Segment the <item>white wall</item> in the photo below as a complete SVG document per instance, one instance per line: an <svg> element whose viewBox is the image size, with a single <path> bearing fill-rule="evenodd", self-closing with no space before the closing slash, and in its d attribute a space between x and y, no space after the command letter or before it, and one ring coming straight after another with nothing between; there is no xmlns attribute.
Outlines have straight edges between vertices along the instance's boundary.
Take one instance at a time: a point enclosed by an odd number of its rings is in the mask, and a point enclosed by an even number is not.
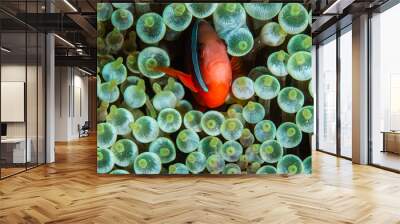
<svg viewBox="0 0 400 224"><path fill-rule="evenodd" d="M55 141L69 141L79 138L78 125L83 125L88 119L88 79L84 74L75 68L67 67L56 67L55 98Z"/></svg>

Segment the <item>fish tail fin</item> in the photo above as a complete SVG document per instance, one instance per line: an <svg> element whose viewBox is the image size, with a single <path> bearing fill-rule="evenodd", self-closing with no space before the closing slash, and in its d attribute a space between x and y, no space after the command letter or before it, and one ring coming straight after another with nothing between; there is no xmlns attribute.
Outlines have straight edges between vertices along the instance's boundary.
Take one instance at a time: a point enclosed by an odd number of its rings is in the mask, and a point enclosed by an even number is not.
<svg viewBox="0 0 400 224"><path fill-rule="evenodd" d="M231 58L231 60L232 74L234 78L245 75L246 73L245 68L244 70L243 65L241 59L238 57L235 56Z"/></svg>
<svg viewBox="0 0 400 224"><path fill-rule="evenodd" d="M193 80L191 75L185 73L175 69L168 67L157 67L153 69L156 71L163 72L172 77L175 78L179 79L184 85L192 91L196 93L200 90L198 88L196 85Z"/></svg>

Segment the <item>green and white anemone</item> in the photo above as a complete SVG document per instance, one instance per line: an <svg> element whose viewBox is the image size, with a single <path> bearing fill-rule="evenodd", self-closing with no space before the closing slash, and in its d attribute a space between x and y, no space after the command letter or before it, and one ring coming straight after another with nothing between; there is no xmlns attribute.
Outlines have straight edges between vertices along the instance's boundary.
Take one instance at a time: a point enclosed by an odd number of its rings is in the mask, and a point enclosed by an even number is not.
<svg viewBox="0 0 400 224"><path fill-rule="evenodd" d="M309 80L312 78L312 56L310 52L302 51L298 51L291 55L288 61L287 65L287 69L290 76L296 80L300 81L304 81Z"/></svg>
<svg viewBox="0 0 400 224"><path fill-rule="evenodd" d="M278 20L283 30L289 34L293 35L296 34L303 32L308 26L309 20L309 15L307 11L303 5L299 3L289 3L284 6L283 7L278 16Z"/></svg>
<svg viewBox="0 0 400 224"><path fill-rule="evenodd" d="M216 136L220 134L221 132L221 127L225 119L221 112L211 110L211 111L206 112L202 117L201 120L201 126L203 131L207 134L211 136Z"/></svg>
<svg viewBox="0 0 400 224"><path fill-rule="evenodd" d="M159 127L157 121L153 118L149 116L143 116L139 118L133 123L131 123L131 127L133 135L137 141L141 142L142 143L149 143L155 140L159 135Z"/></svg>
<svg viewBox="0 0 400 224"><path fill-rule="evenodd" d="M113 169L114 165L114 159L112 154L110 150L109 149L97 148L97 173L101 174L108 173Z"/></svg>
<svg viewBox="0 0 400 224"><path fill-rule="evenodd" d="M155 90L156 94L153 98L152 101L154 108L158 111L160 111L167 108L175 108L177 101L176 97L174 93L168 90L161 90L161 88L158 83L154 83L153 86L154 92Z"/></svg>
<svg viewBox="0 0 400 224"><path fill-rule="evenodd" d="M109 82L104 82L100 84L99 88L97 90L97 95L100 100L108 103L112 103L118 100L120 93L120 92L117 85L117 83L113 80Z"/></svg>
<svg viewBox="0 0 400 224"><path fill-rule="evenodd" d="M277 169L273 166L269 165L265 165L261 167L257 170L256 174L261 174L259 175L266 174L275 174L277 173Z"/></svg>
<svg viewBox="0 0 400 224"><path fill-rule="evenodd" d="M308 133L313 133L314 131L314 107L312 106L305 106L298 111L296 115L296 123L303 132Z"/></svg>
<svg viewBox="0 0 400 224"><path fill-rule="evenodd" d="M172 162L176 157L176 150L174 144L169 138L163 137L159 137L150 144L149 148L149 152L153 152L153 153L157 154L163 164Z"/></svg>
<svg viewBox="0 0 400 224"><path fill-rule="evenodd" d="M285 148L293 148L297 146L301 143L302 139L302 133L299 127L295 124L291 122L285 122L278 127L276 137L279 143Z"/></svg>
<svg viewBox="0 0 400 224"><path fill-rule="evenodd" d="M176 109L180 112L182 116L186 115L189 111L193 110L193 107L191 103L187 100L181 99L183 100L179 100L176 105Z"/></svg>
<svg viewBox="0 0 400 224"><path fill-rule="evenodd" d="M312 174L312 157L311 155L309 156L303 160L303 168L304 166L303 173L306 174Z"/></svg>
<svg viewBox="0 0 400 224"><path fill-rule="evenodd" d="M139 80L137 85L132 85L127 87L123 93L124 101L126 104L128 106L133 109L139 108L143 106L145 103L147 99L147 94L146 96L145 89L144 80Z"/></svg>
<svg viewBox="0 0 400 224"><path fill-rule="evenodd" d="M107 34L105 40L107 47L111 53L115 53L119 51L122 47L124 43L124 35L117 29L115 29L113 30Z"/></svg>
<svg viewBox="0 0 400 224"><path fill-rule="evenodd" d="M275 163L279 161L282 158L283 154L283 149L279 142L275 140L269 140L262 143L259 150L260 156L262 159L264 161L268 163Z"/></svg>
<svg viewBox="0 0 400 224"><path fill-rule="evenodd" d="M221 148L219 153L223 158L225 160L228 162L234 162L238 161L240 156L243 152L243 149L241 145L236 141L231 140L224 143Z"/></svg>
<svg viewBox="0 0 400 224"><path fill-rule="evenodd" d="M243 128L242 134L239 140L243 147L248 147L253 144L255 140L254 136L251 132L250 129L246 128L244 130Z"/></svg>
<svg viewBox="0 0 400 224"><path fill-rule="evenodd" d="M115 164L121 167L127 167L133 163L135 159L138 154L138 149L137 145L131 140L129 139L120 139L112 146L111 150L113 154L114 158Z"/></svg>
<svg viewBox="0 0 400 224"><path fill-rule="evenodd" d="M192 20L192 15L188 9L186 7L184 3L174 3L170 4L165 7L162 15L164 23L168 26L171 30L179 32L183 31L187 28L188 28Z"/></svg>
<svg viewBox="0 0 400 224"><path fill-rule="evenodd" d="M267 61L267 66L270 72L274 75L278 77L284 77L288 75L287 64L290 57L285 51L281 50L280 50L269 55Z"/></svg>
<svg viewBox="0 0 400 224"><path fill-rule="evenodd" d="M298 89L294 87L286 87L282 89L278 95L278 104L279 106L284 112L289 113L295 113L301 109L304 104L304 96L302 92Z"/></svg>
<svg viewBox="0 0 400 224"><path fill-rule="evenodd" d="M221 133L223 137L227 140L236 140L240 138L243 130L243 125L241 121L239 119L235 118L231 118L224 120L224 121L221 126Z"/></svg>
<svg viewBox="0 0 400 224"><path fill-rule="evenodd" d="M225 162L223 158L218 154L214 154L207 158L206 163L206 167L208 171L212 174L218 174L222 172L225 166Z"/></svg>
<svg viewBox="0 0 400 224"><path fill-rule="evenodd" d="M160 159L158 155L156 153L150 152L143 152L137 156L134 162L134 168L135 174L141 175L142 174L160 174L162 168L162 164Z"/></svg>
<svg viewBox="0 0 400 224"><path fill-rule="evenodd" d="M255 137L258 141L262 143L263 142L274 139L276 134L276 127L274 123L270 120L262 120L255 125L254 129L254 133Z"/></svg>
<svg viewBox="0 0 400 224"><path fill-rule="evenodd" d="M125 175L130 174L130 172L126 170L120 169L114 169L116 170L112 170L109 174L116 175Z"/></svg>
<svg viewBox="0 0 400 224"><path fill-rule="evenodd" d="M207 136L200 140L198 151L205 155L206 157L207 158L212 155L214 154L218 154L223 144L221 140L217 137L213 136Z"/></svg>
<svg viewBox="0 0 400 224"><path fill-rule="evenodd" d="M235 29L230 32L227 34L225 39L227 46L227 51L229 55L234 56L240 57L245 55L249 53L252 49L254 45L254 39L252 34L248 28L246 27L240 27L242 28Z"/></svg>
<svg viewBox="0 0 400 224"><path fill-rule="evenodd" d="M110 108L110 113L106 116L106 121L114 126L118 135L125 135L132 131L131 130L129 126L131 122L134 122L134 118L131 112L128 110L124 108L118 108L114 105L113 104Z"/></svg>
<svg viewBox="0 0 400 224"><path fill-rule="evenodd" d="M202 112L195 110L191 110L184 115L184 122L183 120L184 126L188 129L190 129L196 132L201 132L202 130L201 125L201 121L203 114Z"/></svg>
<svg viewBox="0 0 400 224"><path fill-rule="evenodd" d="M132 13L128 10L120 8L120 9L115 10L112 14L111 19L112 25L119 30L122 31L129 29L133 24L134 20Z"/></svg>
<svg viewBox="0 0 400 224"><path fill-rule="evenodd" d="M247 148L245 152L246 157L248 161L249 162L251 163L256 162L260 164L262 164L264 162L260 156L260 144L253 144Z"/></svg>
<svg viewBox="0 0 400 224"><path fill-rule="evenodd" d="M255 124L264 119L265 115L265 110L263 106L259 103L251 101L249 101L245 107L243 109L243 116L246 121L247 122L251 124Z"/></svg>
<svg viewBox="0 0 400 224"><path fill-rule="evenodd" d="M196 152L191 152L186 158L186 166L192 174L197 174L201 172L205 169L206 165L206 157L203 153L195 151Z"/></svg>
<svg viewBox="0 0 400 224"><path fill-rule="evenodd" d="M285 41L287 34L278 23L274 22L269 22L263 26L260 32L260 39L263 44L272 47L276 47L282 45Z"/></svg>
<svg viewBox="0 0 400 224"><path fill-rule="evenodd" d="M170 108L164 108L166 109L162 109L158 115L157 120L158 125L161 130L166 133L173 133L177 131L181 127L182 123L182 119L180 114L177 110Z"/></svg>
<svg viewBox="0 0 400 224"><path fill-rule="evenodd" d="M243 5L248 15L255 19L263 21L269 20L277 16L282 7L283 3L243 3Z"/></svg>
<svg viewBox="0 0 400 224"><path fill-rule="evenodd" d="M112 4L115 8L122 9L127 9L133 6L133 3L112 3Z"/></svg>
<svg viewBox="0 0 400 224"><path fill-rule="evenodd" d="M290 38L290 39L287 46L288 52L289 54L293 54L296 52L300 51L304 51L311 52L312 48L312 37L306 34L297 34Z"/></svg>
<svg viewBox="0 0 400 224"><path fill-rule="evenodd" d="M189 170L186 166L185 164L181 163L176 163L171 165L170 165L168 169L168 174L189 174Z"/></svg>
<svg viewBox="0 0 400 224"><path fill-rule="evenodd" d="M136 24L136 32L139 37L144 43L149 44L153 44L157 43L161 40L162 40L165 35L166 31L166 27L164 23L163 18L159 15L156 13L150 12L144 14L140 16Z"/></svg>
<svg viewBox="0 0 400 224"><path fill-rule="evenodd" d="M105 81L108 82L112 80L114 80L118 85L122 83L126 80L127 74L127 70L124 64L123 63L123 59L124 58L120 57L115 60L106 64L103 68L102 71L102 76Z"/></svg>
<svg viewBox="0 0 400 224"><path fill-rule="evenodd" d="M112 14L113 12L113 8L111 4L109 3L98 3L97 6L97 20L103 22L108 20L111 19Z"/></svg>
<svg viewBox="0 0 400 224"><path fill-rule="evenodd" d="M158 67L169 67L170 65L170 59L168 53L164 50L160 48L156 47L147 47L140 52L138 58L138 67L140 72L145 76L149 78L154 79L159 78L165 75L165 73L164 72L156 71L155 68Z"/></svg>
<svg viewBox="0 0 400 224"><path fill-rule="evenodd" d="M238 27L242 27L246 22L246 13L243 7L240 3L220 3L213 14L213 21L216 31L220 37L224 39L227 37L228 33L238 28Z"/></svg>
<svg viewBox="0 0 400 224"><path fill-rule="evenodd" d="M138 65L138 59L139 53L138 51L134 51L129 54L126 59L126 66L130 72L135 73L133 74L138 74L140 73Z"/></svg>
<svg viewBox="0 0 400 224"><path fill-rule="evenodd" d="M181 100L183 99L185 94L185 90L182 84L174 79L175 78L168 78L168 83L164 88L164 90L168 90L172 92L173 92L177 99L177 100Z"/></svg>
<svg viewBox="0 0 400 224"><path fill-rule="evenodd" d="M244 77L240 77L234 80L232 84L232 92L235 97L241 100L247 100L251 98L254 94L254 84L252 80L250 78L243 76Z"/></svg>
<svg viewBox="0 0 400 224"><path fill-rule="evenodd" d="M108 123L98 123L97 126L97 147L100 148L108 148L112 146L115 142L117 138L117 132L115 128L112 124Z"/></svg>
<svg viewBox="0 0 400 224"><path fill-rule="evenodd" d="M274 77L270 75L263 75L259 77L255 80L254 86L255 94L260 98L265 100L269 100L275 98L278 94L280 90L280 84L278 80Z"/></svg>
<svg viewBox="0 0 400 224"><path fill-rule="evenodd" d="M211 15L216 9L218 5L218 3L185 3L185 5L189 11L194 17L202 19L203 18L205 18Z"/></svg>
<svg viewBox="0 0 400 224"><path fill-rule="evenodd" d="M184 153L189 153L195 150L199 147L200 143L200 139L197 133L194 131L190 129L187 129L180 131L176 138L176 144L179 150Z"/></svg>
<svg viewBox="0 0 400 224"><path fill-rule="evenodd" d="M277 165L277 173L280 174L290 174L288 175L300 174L303 172L304 168L302 161L298 156L292 154L288 154L288 155L283 156L279 161Z"/></svg>
<svg viewBox="0 0 400 224"><path fill-rule="evenodd" d="M241 174L241 170L240 166L234 163L229 163L227 164L226 164L222 172L224 174L233 175L237 174L235 175Z"/></svg>

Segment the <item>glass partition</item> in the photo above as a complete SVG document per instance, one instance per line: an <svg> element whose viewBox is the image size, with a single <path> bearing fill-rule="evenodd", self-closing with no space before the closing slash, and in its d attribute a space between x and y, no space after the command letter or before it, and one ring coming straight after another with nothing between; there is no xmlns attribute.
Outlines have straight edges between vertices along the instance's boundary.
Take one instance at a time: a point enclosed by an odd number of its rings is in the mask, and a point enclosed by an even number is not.
<svg viewBox="0 0 400 224"><path fill-rule="evenodd" d="M318 46L318 52L318 100L317 98L318 106L318 150L336 154L336 135L337 131L336 122L336 97L337 93L336 88L336 36L333 36Z"/></svg>
<svg viewBox="0 0 400 224"><path fill-rule="evenodd" d="M372 64L371 78L370 119L371 123L370 127L371 145L371 160L372 164L395 170L400 171L400 101L398 96L400 95L400 75L399 58L400 46L399 44L400 34L396 28L400 19L400 4L399 4L382 13L374 15L371 19L371 32L372 36L371 57L371 66Z"/></svg>

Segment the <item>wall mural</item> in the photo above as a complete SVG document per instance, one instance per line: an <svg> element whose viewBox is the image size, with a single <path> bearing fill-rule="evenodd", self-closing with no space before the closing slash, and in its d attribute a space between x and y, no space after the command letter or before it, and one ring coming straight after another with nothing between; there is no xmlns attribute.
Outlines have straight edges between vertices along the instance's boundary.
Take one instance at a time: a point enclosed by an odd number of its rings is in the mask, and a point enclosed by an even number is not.
<svg viewBox="0 0 400 224"><path fill-rule="evenodd" d="M310 34L311 13L304 5L296 3L175 3L168 4L154 3L97 3L98 48L97 75L98 116L97 133L97 172L103 174L311 174L311 139L314 123L311 57L312 41Z"/></svg>

